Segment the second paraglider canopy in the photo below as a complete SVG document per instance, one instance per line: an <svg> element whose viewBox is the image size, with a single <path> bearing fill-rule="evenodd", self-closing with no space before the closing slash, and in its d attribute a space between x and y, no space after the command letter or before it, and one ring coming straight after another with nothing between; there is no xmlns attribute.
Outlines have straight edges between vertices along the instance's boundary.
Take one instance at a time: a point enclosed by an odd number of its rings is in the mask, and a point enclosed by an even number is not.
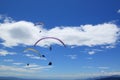
<svg viewBox="0 0 120 80"><path fill-rule="evenodd" d="M52 65L52 62L49 62L48 65Z"/></svg>
<svg viewBox="0 0 120 80"><path fill-rule="evenodd" d="M38 55L40 56L38 57L45 57L45 55L42 55L40 52L33 48L26 48L24 51L24 52L31 51L37 54Z"/></svg>

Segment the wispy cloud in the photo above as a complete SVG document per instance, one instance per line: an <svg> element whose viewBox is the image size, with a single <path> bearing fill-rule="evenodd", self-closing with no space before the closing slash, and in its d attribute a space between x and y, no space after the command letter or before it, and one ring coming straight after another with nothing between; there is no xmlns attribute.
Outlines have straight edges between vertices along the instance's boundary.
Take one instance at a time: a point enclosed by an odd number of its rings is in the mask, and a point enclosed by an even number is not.
<svg viewBox="0 0 120 80"><path fill-rule="evenodd" d="M38 74L40 72L47 69L51 69L53 67L51 66L42 66L34 64L30 64L30 67L20 66L10 66L4 65L0 65L0 75L4 75L7 74L7 76L11 75L9 76L14 76L18 75L21 76L19 75L24 76L30 76L28 77L32 76L32 77ZM31 75L32 73L33 75L33 76ZM4 74L4 72L5 72L5 73ZM23 74L25 75L22 75Z"/></svg>
<svg viewBox="0 0 120 80"><path fill-rule="evenodd" d="M34 23L26 21L12 21L11 18L9 22L9 17L5 22L1 23L0 28L0 38L5 41L2 43L3 45L8 47L17 46L20 44L27 45L32 45L39 39L45 36L49 36L56 37L62 40L66 45L73 46L84 46L82 45L89 46L104 45L108 45L116 43L117 40L119 35L118 32L120 32L120 30L116 24L112 23L106 23L94 25L90 24L83 25L77 26L56 26L53 28L49 29L49 30L44 28L40 25L35 25ZM41 43L39 43L39 46L45 46L47 44L52 44L57 43L55 44L60 44L59 42L52 40L48 40L50 41L44 41ZM42 31L41 32L41 33L38 32ZM6 34L3 34L4 33ZM65 33L67 34L64 34Z"/></svg>
<svg viewBox="0 0 120 80"><path fill-rule="evenodd" d="M6 50L0 49L0 56L13 55L17 53L14 52L10 52Z"/></svg>
<svg viewBox="0 0 120 80"><path fill-rule="evenodd" d="M0 13L0 20L6 23L13 22L15 21L12 19L12 18L5 15L1 15Z"/></svg>
<svg viewBox="0 0 120 80"><path fill-rule="evenodd" d="M54 66L42 66L35 64L30 64L29 66L25 66L23 67L28 68L32 70L38 70L49 69L53 67Z"/></svg>
<svg viewBox="0 0 120 80"><path fill-rule="evenodd" d="M102 48L107 48L108 49L115 48L115 45L108 45L106 46L102 46Z"/></svg>
<svg viewBox="0 0 120 80"><path fill-rule="evenodd" d="M109 76L116 75L120 75L120 74L119 70L118 72L110 72L98 73L100 72L92 73L82 73L70 74L66 74L68 75L64 74L57 75L53 76L61 79L62 79L62 78L67 80L71 80L72 78L72 80L78 78L76 79L85 80L88 78L89 80L89 78L93 78L93 79L97 77L104 76Z"/></svg>
<svg viewBox="0 0 120 80"><path fill-rule="evenodd" d="M103 76L107 76L120 75L120 74L119 70L118 72L112 71L114 72L103 72L105 73L101 72L91 73L81 73L78 75L76 76L82 77L86 77L91 78Z"/></svg>
<svg viewBox="0 0 120 80"><path fill-rule="evenodd" d="M109 69L109 67L97 67L100 69Z"/></svg>
<svg viewBox="0 0 120 80"><path fill-rule="evenodd" d="M44 77L45 78L49 78L47 77L52 78L65 78L63 79L67 78L65 79L70 78L72 79L81 78L79 79L84 78L89 78L103 76L120 75L120 72L119 71L117 72L114 71L110 72L111 71L107 72L103 72L105 73L101 72L91 73L92 72L88 73L86 73L82 72L84 73L69 74L63 74L65 73L61 74L54 74L54 77L53 74L48 75L44 75L44 73L40 72L42 73L37 73L39 72L46 69L50 69L53 67L49 66L41 66L34 64L32 64L31 67L22 67L10 66L0 65L0 75L4 75L5 77L5 75L10 76L20 76L18 77L22 76L20 77L27 76L30 78L30 77L34 78L33 77L37 78L35 77L39 78ZM93 69L93 67L91 67L89 66L89 67L86 68Z"/></svg>
<svg viewBox="0 0 120 80"><path fill-rule="evenodd" d="M26 54L24 55L32 59L37 59L46 60L48 59L38 56L36 56L32 54Z"/></svg>
<svg viewBox="0 0 120 80"><path fill-rule="evenodd" d="M35 71L29 70L28 70L25 68L12 66L0 65L0 71L4 71L8 72L11 71L24 72L33 72Z"/></svg>
<svg viewBox="0 0 120 80"><path fill-rule="evenodd" d="M35 64L31 64L28 66L23 66L26 67L32 68L35 67L39 67L39 65Z"/></svg>
<svg viewBox="0 0 120 80"><path fill-rule="evenodd" d="M25 63L16 62L12 64L17 65L21 65Z"/></svg>
<svg viewBox="0 0 120 80"><path fill-rule="evenodd" d="M120 9L118 9L117 13L120 13Z"/></svg>
<svg viewBox="0 0 120 80"><path fill-rule="evenodd" d="M65 55L65 56L70 58L71 59L77 59L77 55Z"/></svg>
<svg viewBox="0 0 120 80"><path fill-rule="evenodd" d="M86 49L86 52L90 55L96 54L96 53L104 50L101 49Z"/></svg>
<svg viewBox="0 0 120 80"><path fill-rule="evenodd" d="M95 67L91 66L84 66L81 68L92 69Z"/></svg>
<svg viewBox="0 0 120 80"><path fill-rule="evenodd" d="M93 69L97 69L106 70L110 69L110 67L102 66L97 67L95 66L83 66L83 68L87 68L91 69L89 68Z"/></svg>
<svg viewBox="0 0 120 80"><path fill-rule="evenodd" d="M5 59L2 61L7 62L13 62L15 60L11 59Z"/></svg>
<svg viewBox="0 0 120 80"><path fill-rule="evenodd" d="M95 51L90 51L87 53L91 55L95 54Z"/></svg>

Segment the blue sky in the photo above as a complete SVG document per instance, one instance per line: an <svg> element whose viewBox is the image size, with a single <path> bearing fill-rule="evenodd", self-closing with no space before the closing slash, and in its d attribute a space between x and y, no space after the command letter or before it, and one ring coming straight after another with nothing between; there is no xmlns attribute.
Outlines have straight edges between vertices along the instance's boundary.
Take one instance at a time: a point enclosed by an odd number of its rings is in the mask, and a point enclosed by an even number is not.
<svg viewBox="0 0 120 80"><path fill-rule="evenodd" d="M111 0L73 0L16 0L1 0L0 3L0 68L0 76L10 76L30 78L54 78L58 77L65 78L82 78L98 76L105 75L120 75L120 60L119 56L120 48L119 42L120 30L120 1L116 0L117 1ZM58 41L52 39L44 40L38 43L36 47L33 47L36 41L44 37L55 37L60 39L66 44L66 48ZM41 58L33 52L29 51L24 53L24 49L31 47L35 49L46 56L46 58ZM49 61L53 62L52 66L47 65ZM52 47L52 51L49 50L49 45L53 46ZM40 21L43 25L38 24ZM26 66L27 63L30 63L30 65Z"/></svg>

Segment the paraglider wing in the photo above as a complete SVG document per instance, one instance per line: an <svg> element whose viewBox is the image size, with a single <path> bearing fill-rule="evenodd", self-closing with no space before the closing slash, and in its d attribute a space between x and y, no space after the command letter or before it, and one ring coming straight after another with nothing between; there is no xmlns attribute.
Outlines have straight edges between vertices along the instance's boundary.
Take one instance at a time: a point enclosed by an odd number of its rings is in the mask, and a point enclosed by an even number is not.
<svg viewBox="0 0 120 80"><path fill-rule="evenodd" d="M45 55L42 55L42 57L45 57Z"/></svg>
<svg viewBox="0 0 120 80"><path fill-rule="evenodd" d="M27 48L23 51L25 52L30 50L31 51L32 51L36 53L41 57L43 57L43 55L42 55L36 50L32 48ZM44 57L45 57L45 56L44 55Z"/></svg>
<svg viewBox="0 0 120 80"><path fill-rule="evenodd" d="M30 50L31 51L32 51L36 53L40 53L38 51L32 48L27 48L23 51L25 52Z"/></svg>
<svg viewBox="0 0 120 80"><path fill-rule="evenodd" d="M66 47L63 41L57 38L53 37L45 37L40 39L33 45L36 46L37 44L37 43L45 39L53 39L57 40L62 43L63 46Z"/></svg>
<svg viewBox="0 0 120 80"><path fill-rule="evenodd" d="M29 63L27 63L27 66L29 66Z"/></svg>
<svg viewBox="0 0 120 80"><path fill-rule="evenodd" d="M52 62L49 62L48 65L52 65Z"/></svg>

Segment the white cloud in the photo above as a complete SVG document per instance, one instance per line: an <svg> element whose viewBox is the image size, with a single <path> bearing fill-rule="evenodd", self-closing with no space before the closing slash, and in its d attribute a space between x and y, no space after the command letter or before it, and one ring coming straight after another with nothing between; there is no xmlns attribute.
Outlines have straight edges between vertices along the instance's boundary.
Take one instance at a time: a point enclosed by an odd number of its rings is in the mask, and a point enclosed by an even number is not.
<svg viewBox="0 0 120 80"><path fill-rule="evenodd" d="M48 78L52 77L52 78L57 79L60 78L58 79L65 80L77 80L75 79L82 80L86 80L87 78L87 80L91 78L93 79L97 77L104 76L118 75L120 75L120 72L105 72L104 74L102 73L83 73L69 74L63 74L65 73L61 74L56 74L53 76L54 75L49 75Z"/></svg>
<svg viewBox="0 0 120 80"><path fill-rule="evenodd" d="M120 9L118 9L117 13L120 13Z"/></svg>
<svg viewBox="0 0 120 80"><path fill-rule="evenodd" d="M77 55L64 55L70 58L71 59L76 59L77 57Z"/></svg>
<svg viewBox="0 0 120 80"><path fill-rule="evenodd" d="M109 67L97 67L100 69L109 69Z"/></svg>
<svg viewBox="0 0 120 80"><path fill-rule="evenodd" d="M21 65L25 63L16 62L12 64L18 65Z"/></svg>
<svg viewBox="0 0 120 80"><path fill-rule="evenodd" d="M100 51L104 51L100 49L92 49L94 51L98 51L96 52Z"/></svg>
<svg viewBox="0 0 120 80"><path fill-rule="evenodd" d="M84 80L92 78L93 79L97 77L104 76L109 76L116 75L120 75L120 74L119 70L118 72L109 72L99 73L95 72L97 73L84 73L70 74L66 74L68 75L64 74L57 75L53 76L57 78L59 77L61 80L62 78L68 80L79 79L77 80L81 79L79 80Z"/></svg>
<svg viewBox="0 0 120 80"><path fill-rule="evenodd" d="M13 62L15 60L11 59L5 59L2 61L9 62Z"/></svg>
<svg viewBox="0 0 120 80"><path fill-rule="evenodd" d="M120 30L116 24L112 23L106 23L94 25L90 25L86 24L87 25L73 26L57 26L48 30L49 29L42 28L42 25L35 25L34 23L26 21L16 21L18 22L12 21L10 19L10 21L6 21L0 25L0 39L4 40L3 45L8 47L17 46L20 44L27 45L34 45L35 42L39 39L45 36L49 36L56 37L62 40L66 45L75 46L89 46L104 45L108 45L116 43L116 42L118 38L118 32L120 32ZM39 43L39 46L43 46L47 44L56 44L54 43L60 44L59 42L52 40L42 41L43 42ZM9 20L9 18L7 19ZM41 34L40 32L41 30Z"/></svg>
<svg viewBox="0 0 120 80"><path fill-rule="evenodd" d="M103 72L99 73L95 72L97 73L84 73L82 74L83 73L79 74L79 78L81 74L82 76L82 77L93 78L103 76L107 76L120 75L120 74L119 70L118 72L107 72L101 73Z"/></svg>
<svg viewBox="0 0 120 80"><path fill-rule="evenodd" d="M32 59L37 59L46 60L48 59L38 56L36 56L32 54L26 54L24 55Z"/></svg>
<svg viewBox="0 0 120 80"><path fill-rule="evenodd" d="M2 43L5 45L3 46L11 47L12 46L16 46L20 44L31 45L33 44L32 39L35 43L34 39L35 41L35 36L37 36L33 34L37 32L36 29L37 31L36 27L34 30L33 27L34 29L34 24L30 23L31 22L19 21L19 22L9 23L7 23L1 24L0 28L1 32L0 31L1 37L0 35L1 39L2 39L6 42ZM33 29L33 30L34 31L29 31L31 30ZM32 28L29 27L32 26ZM36 32L34 32L35 30Z"/></svg>
<svg viewBox="0 0 120 80"><path fill-rule="evenodd" d="M10 71L23 72L33 72L35 71L29 70L28 70L25 68L12 66L0 65L0 71L5 71L9 72Z"/></svg>
<svg viewBox="0 0 120 80"><path fill-rule="evenodd" d="M115 48L115 46L114 45L111 45L107 46L104 47L108 48Z"/></svg>
<svg viewBox="0 0 120 80"><path fill-rule="evenodd" d="M95 67L91 66L84 66L81 68L93 69Z"/></svg>
<svg viewBox="0 0 120 80"><path fill-rule="evenodd" d="M71 46L71 48L75 48L77 46Z"/></svg>
<svg viewBox="0 0 120 80"><path fill-rule="evenodd" d="M30 64L29 66L25 66L23 67L28 68L32 70L38 70L49 69L53 67L54 66L42 66L35 64Z"/></svg>
<svg viewBox="0 0 120 80"><path fill-rule="evenodd" d="M10 66L4 65L0 65L0 75L4 75L4 77L6 73L7 76L16 76L14 77L18 76L25 77L23 76L28 76L29 78L32 77L32 78L38 75L39 74L42 74L41 71L52 68L52 66L43 66L37 65L36 67L34 63L34 65L31 64L31 67L17 66ZM40 76L41 75L39 75L39 76Z"/></svg>
<svg viewBox="0 0 120 80"><path fill-rule="evenodd" d="M13 22L15 21L10 17L5 16L7 15L1 15L0 13L0 20L6 23Z"/></svg>
<svg viewBox="0 0 120 80"><path fill-rule="evenodd" d="M0 49L0 56L12 55L17 54L14 52L8 52L10 51Z"/></svg>
<svg viewBox="0 0 120 80"><path fill-rule="evenodd" d="M85 51L90 55L92 55L98 52L102 51L104 50L98 49L86 49Z"/></svg>
<svg viewBox="0 0 120 80"><path fill-rule="evenodd" d="M88 54L91 55L95 54L95 51L89 51Z"/></svg>
<svg viewBox="0 0 120 80"><path fill-rule="evenodd" d="M94 69L98 69L105 70L110 69L110 67L102 66L98 67L94 66L83 66L83 68L87 68L91 69L89 68Z"/></svg>
<svg viewBox="0 0 120 80"><path fill-rule="evenodd" d="M28 67L20 67L16 66L18 67L14 66L10 66L0 65L0 75L7 76L12 76L25 77L32 78L30 77L35 78L57 78L61 79L61 78L65 79L66 78L67 79L68 78L72 79L81 78L79 79L84 78L91 78L89 77L93 78L92 77L107 76L116 75L120 75L120 74L119 70L118 72L112 71L114 72L99 72L93 73L91 72L87 73L85 72L84 74L84 72L72 74L67 74L63 73L59 74L53 74L55 73L51 74L48 74L50 75L43 73L45 72L40 72L43 70L53 68L50 66L41 66L34 64L32 65L34 66ZM92 68L94 67L90 67L88 68Z"/></svg>
<svg viewBox="0 0 120 80"><path fill-rule="evenodd" d="M34 67L38 67L40 65L34 64L30 64L29 66L25 66L23 67L28 67L33 68Z"/></svg>

